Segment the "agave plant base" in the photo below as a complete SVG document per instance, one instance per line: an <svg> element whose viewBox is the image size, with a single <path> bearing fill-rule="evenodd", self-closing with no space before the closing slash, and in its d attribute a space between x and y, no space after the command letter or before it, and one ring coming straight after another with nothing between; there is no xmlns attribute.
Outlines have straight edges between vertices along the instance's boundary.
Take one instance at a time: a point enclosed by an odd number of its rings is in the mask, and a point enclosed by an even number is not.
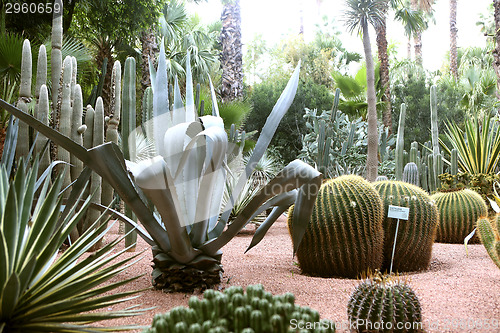
<svg viewBox="0 0 500 333"><path fill-rule="evenodd" d="M154 246L152 250L153 254L153 261L152 284L155 289L162 290L166 292L188 292L201 291L211 288L220 284L222 279L223 271L221 263L221 253L214 257L201 254L187 264L180 264L167 254L161 251L158 247Z"/></svg>

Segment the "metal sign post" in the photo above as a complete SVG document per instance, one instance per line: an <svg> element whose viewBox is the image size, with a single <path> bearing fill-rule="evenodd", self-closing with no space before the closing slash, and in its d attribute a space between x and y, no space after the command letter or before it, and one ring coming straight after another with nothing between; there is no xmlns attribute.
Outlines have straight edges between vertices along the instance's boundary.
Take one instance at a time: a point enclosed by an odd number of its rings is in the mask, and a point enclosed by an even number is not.
<svg viewBox="0 0 500 333"><path fill-rule="evenodd" d="M392 274L393 263L395 252L397 237L399 226L400 220L408 220L409 216L409 209L408 207L404 207L389 205L388 209L388 213L387 217L390 218L396 218L397 220L395 235L392 254L391 261L390 270L390 274Z"/></svg>

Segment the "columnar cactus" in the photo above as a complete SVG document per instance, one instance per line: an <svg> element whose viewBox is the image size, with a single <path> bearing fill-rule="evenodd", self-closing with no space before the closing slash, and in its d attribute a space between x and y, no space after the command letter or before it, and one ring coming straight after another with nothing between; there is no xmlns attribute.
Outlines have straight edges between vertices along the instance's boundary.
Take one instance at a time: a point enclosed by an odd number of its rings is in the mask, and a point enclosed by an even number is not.
<svg viewBox="0 0 500 333"><path fill-rule="evenodd" d="M393 270L401 272L416 271L426 269L430 263L432 248L434 242L438 221L438 211L430 196L420 188L414 185L408 183L397 181L386 181L384 182L378 182L374 184L375 189L379 192L384 204L384 220L383 224L385 235L384 240L384 259L382 267L383 270L389 270L393 249L397 220L392 218L387 218L389 205L401 206L410 208L408 221L400 221L396 243L393 266Z"/></svg>
<svg viewBox="0 0 500 333"><path fill-rule="evenodd" d="M483 217L487 217L488 211L486 204L480 195L474 191L469 189L447 192L438 192L431 196L436 204L440 212L436 241L447 243L463 243L465 237L473 231L479 218ZM469 242L474 243L479 242L478 236L474 236Z"/></svg>
<svg viewBox="0 0 500 333"><path fill-rule="evenodd" d="M406 105L403 103L401 106L400 116L399 120L397 138L396 144L395 159L395 174L396 180L402 180L403 170L403 159L404 153L403 155L404 147L404 126L406 110Z"/></svg>
<svg viewBox="0 0 500 333"><path fill-rule="evenodd" d="M480 218L477 223L477 230L480 239L494 263L500 268L500 215L497 214L491 221L486 218ZM495 226L492 226L494 222Z"/></svg>
<svg viewBox="0 0 500 333"><path fill-rule="evenodd" d="M418 169L417 164L413 162L411 162L406 164L404 169L403 172L403 181L414 185L419 186L420 184L420 177ZM415 155L416 157L416 152Z"/></svg>
<svg viewBox="0 0 500 333"><path fill-rule="evenodd" d="M19 93L19 98L16 106L23 111L29 113L29 105L31 101L32 64L32 57L30 44L29 40L25 39L23 44L21 68L21 79ZM29 132L29 128L27 124L23 122L19 122L18 137L21 138L17 143L16 148L16 158L27 157L30 149Z"/></svg>
<svg viewBox="0 0 500 333"><path fill-rule="evenodd" d="M358 176L348 175L350 176L342 176L324 183L321 188L313 209L310 223L298 248L297 255L300 267L304 273L327 277L335 276L355 278L368 271L380 268L382 261L384 234L382 224L382 216L383 206L379 195L370 183ZM293 218L293 207L289 211L288 223L289 227Z"/></svg>
<svg viewBox="0 0 500 333"><path fill-rule="evenodd" d="M71 139L77 143L83 146L83 133L85 132L86 126L82 125L83 111L83 101L82 92L81 88L79 84L75 84L73 91L73 104L71 116ZM78 178L81 173L83 169L83 162L74 155L70 155L70 161L72 166L70 174L71 176L71 180L74 181Z"/></svg>
<svg viewBox="0 0 500 333"><path fill-rule="evenodd" d="M453 175L457 175L458 173L458 153L456 149L454 147L451 152L451 159L450 174Z"/></svg>
<svg viewBox="0 0 500 333"><path fill-rule="evenodd" d="M355 323L354 331L359 332L423 332L421 305L418 298L414 292L406 283L394 276L384 276L377 274L361 282L356 288L352 294L348 302L348 318L350 323Z"/></svg>
<svg viewBox="0 0 500 333"><path fill-rule="evenodd" d="M164 332L194 333L211 332L259 333L270 332L283 333L297 331L299 327L306 327L306 323L319 323L320 328L306 328L300 332L322 332L326 333L335 332L335 324L327 320L321 320L318 312L309 308L296 305L294 295L290 293L274 296L268 292L260 285L247 286L246 294L241 286L233 286L228 288L223 292L215 291L210 289L205 291L201 300L196 296L192 296L189 300L189 307L176 307L164 314L157 314L153 319L152 326L143 333Z"/></svg>
<svg viewBox="0 0 500 333"><path fill-rule="evenodd" d="M64 60L62 71L62 86L60 87L61 93L61 103L58 126L59 132L67 137L71 137L72 114L73 110L71 104L71 90L72 68L72 60L70 56L67 56ZM67 150L57 147L57 159L71 164L70 154ZM71 177L69 171L65 176L63 183L63 187L69 186L71 182Z"/></svg>
<svg viewBox="0 0 500 333"><path fill-rule="evenodd" d="M48 98L48 91L46 86L47 80L47 57L45 45L41 45L39 51L37 63L37 73L35 91L36 104L34 111L34 116L46 125L49 125L49 110L50 108ZM49 148L47 145L48 140L46 137L39 133L35 145L35 154L40 155L39 157L40 164L39 171L40 176L50 164ZM47 97L44 96L46 93Z"/></svg>
<svg viewBox="0 0 500 333"><path fill-rule="evenodd" d="M54 10L53 17L52 27L51 46L51 72L52 90L52 94L53 108L55 108L57 104L59 87L61 74L62 60L62 54L61 52L63 35L62 18L63 3L62 0L56 0L60 7L61 12L57 13Z"/></svg>

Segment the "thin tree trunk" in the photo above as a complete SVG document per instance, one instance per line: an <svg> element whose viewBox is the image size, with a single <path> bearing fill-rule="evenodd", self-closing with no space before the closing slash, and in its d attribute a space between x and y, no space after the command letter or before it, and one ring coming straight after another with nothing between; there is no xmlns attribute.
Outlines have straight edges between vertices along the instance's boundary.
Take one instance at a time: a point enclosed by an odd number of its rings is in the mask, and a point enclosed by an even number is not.
<svg viewBox="0 0 500 333"><path fill-rule="evenodd" d="M368 106L367 115L368 126L367 131L367 150L366 173L367 180L373 182L377 178L378 168L378 139L377 118L376 99L375 88L374 67L374 63L372 55L371 46L367 23L362 24L363 38L363 44L366 61L367 89L367 102Z"/></svg>
<svg viewBox="0 0 500 333"><path fill-rule="evenodd" d="M450 73L454 76L455 80L458 80L458 65L457 44L457 34L458 30L456 25L457 15L457 0L450 0Z"/></svg>
<svg viewBox="0 0 500 333"><path fill-rule="evenodd" d="M156 53L159 52L158 46L156 42L154 30L151 28L141 34L142 53L141 70L141 96L138 97L142 100L142 95L147 87L151 86L149 67L149 60L151 60L154 65L155 61Z"/></svg>
<svg viewBox="0 0 500 333"><path fill-rule="evenodd" d="M420 32L416 32L414 36L414 52L415 60L417 64L422 65L423 61L422 60L422 33ZM418 10L419 8L418 0L411 0L411 8L414 10Z"/></svg>
<svg viewBox="0 0 500 333"><path fill-rule="evenodd" d="M493 63L493 67L497 76L497 85L496 96L500 101L500 0L493 0L494 10L495 32L495 37L494 35L495 43L495 48L493 52L494 59ZM498 112L500 113L500 108Z"/></svg>
<svg viewBox="0 0 500 333"><path fill-rule="evenodd" d="M376 32L376 39L378 50L378 58L380 62L380 78L384 93L381 100L385 103L383 114L383 122L384 126L388 128L390 133L392 133L392 118L391 95L390 87L389 68L389 63L387 49L386 26L386 18L387 10L386 8L384 15L382 23L377 27Z"/></svg>
<svg viewBox="0 0 500 333"><path fill-rule="evenodd" d="M222 47L221 58L222 77L221 78L221 97L223 101L242 98L243 94L243 70L242 53L241 30L240 0L235 0L234 3L229 3L224 6L221 17L222 25L221 36L220 38Z"/></svg>

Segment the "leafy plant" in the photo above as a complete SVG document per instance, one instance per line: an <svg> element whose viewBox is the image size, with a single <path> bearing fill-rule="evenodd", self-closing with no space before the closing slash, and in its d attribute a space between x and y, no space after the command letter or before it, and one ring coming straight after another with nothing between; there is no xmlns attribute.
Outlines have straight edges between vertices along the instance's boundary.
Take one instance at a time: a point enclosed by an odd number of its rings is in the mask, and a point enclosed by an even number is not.
<svg viewBox="0 0 500 333"><path fill-rule="evenodd" d="M35 161L32 168L22 161L11 183L3 163L0 168L0 268L0 332L73 332L88 331L99 332L131 329L135 327L96 327L91 324L101 320L142 314L142 310L131 308L125 310L109 311L110 306L135 298L130 296L137 291L105 294L139 277L135 277L101 286L102 284L125 270L136 256L108 264L120 256L125 250L117 251L113 248L122 240L114 240L92 255L83 257L84 253L103 238L108 229L104 225L92 228L62 253L58 253L60 248L89 206L90 198L81 203L84 188L90 174L88 169L73 186L73 191L64 206L61 197L63 174L59 175L52 183L49 175L50 169L38 180L38 161ZM105 307L107 312L94 312Z"/></svg>
<svg viewBox="0 0 500 333"><path fill-rule="evenodd" d="M173 112L169 110L165 50L161 47L158 69L154 76L153 94L154 136L157 157L144 161L124 161L123 156L116 144L109 142L88 150L56 131L38 121L26 113L0 100L0 106L30 125L60 146L75 155L110 184L135 213L149 234L139 233L153 248L154 261L153 284L158 288L169 290L190 290L209 287L219 282L222 270L220 249L235 236L255 213L274 207L273 212L256 232L249 247L255 246L263 237L274 221L295 201L296 213L293 223L295 227L293 235L295 250L303 236L321 180L321 174L306 164L297 160L290 163L254 197L230 226L226 227L231 210L249 175L264 153L280 121L292 102L298 85L298 68L269 116L243 174L239 179L229 202L219 217L226 175L227 154L231 152L226 133L215 102L212 116L196 117L190 68L187 68L186 102L183 106L178 84L174 88ZM138 191L147 196L156 207L162 222L154 215ZM134 177L134 183L130 179L126 164ZM216 97L212 88L212 100Z"/></svg>

